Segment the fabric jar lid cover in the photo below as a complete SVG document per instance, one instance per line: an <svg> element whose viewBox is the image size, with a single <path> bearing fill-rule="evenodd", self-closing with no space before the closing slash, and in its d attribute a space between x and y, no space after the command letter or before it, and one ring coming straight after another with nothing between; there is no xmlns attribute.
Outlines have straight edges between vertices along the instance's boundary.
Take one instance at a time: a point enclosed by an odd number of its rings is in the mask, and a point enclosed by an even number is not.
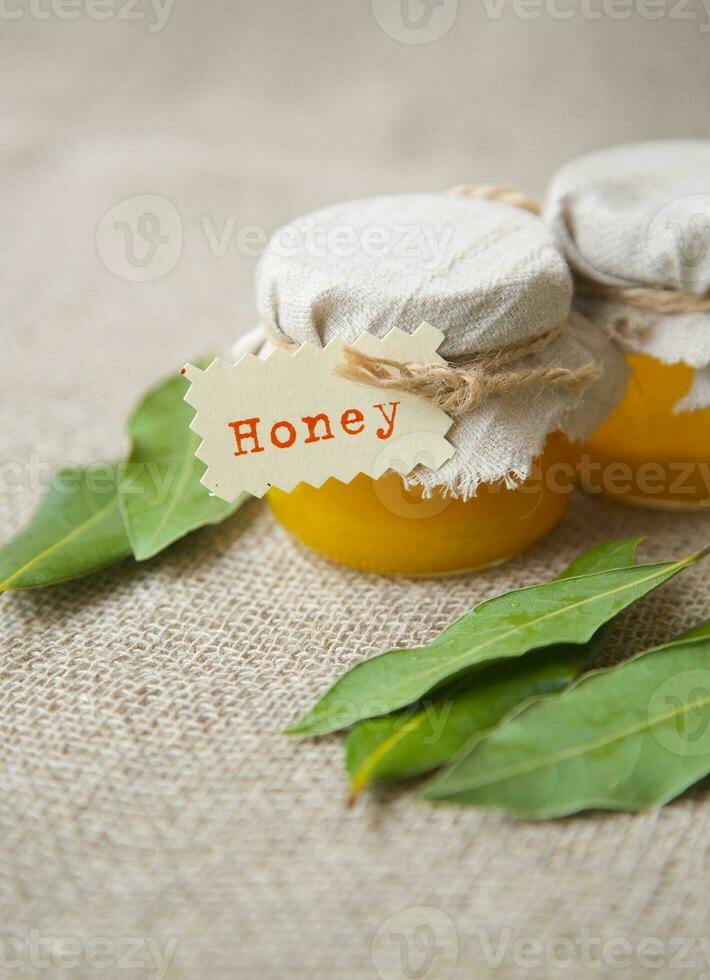
<svg viewBox="0 0 710 980"><path fill-rule="evenodd" d="M674 290L701 296L710 291L710 140L655 141L601 150L569 162L558 171L550 185L543 214L573 269L593 281L606 285ZM576 303L582 312L613 335L626 352L644 353L670 364L685 362L697 370L691 394L678 405L676 410L689 410L710 406L710 310L665 314L610 299L581 294Z"/></svg>
<svg viewBox="0 0 710 980"><path fill-rule="evenodd" d="M395 326L410 333L424 321L433 322L446 336L441 352L446 358L496 348L542 334L568 318L573 290L567 266L547 228L532 214L495 202L441 193L377 197L333 205L295 220L273 234L257 271L257 301L262 320L296 342L310 341L322 346L338 335L351 342L366 330L381 337Z"/></svg>
<svg viewBox="0 0 710 980"><path fill-rule="evenodd" d="M535 365L577 368L594 358L607 374L584 391L540 386L540 391L513 391L493 395L478 409L457 419L448 435L460 451L436 473L420 466L408 481L430 491L437 487L456 496L472 496L480 483L504 479L512 484L527 477L551 430L562 429L575 436L589 432L608 414L622 392L626 376L610 342L579 316L570 318L572 283L567 265L546 225L536 216L502 203L445 193L380 196L331 206L295 220L274 233L257 269L257 299L260 316L271 331L297 343L310 342L322 347L338 335L350 343L366 330L380 338L396 327L411 333L427 320L445 333L440 352L447 359L497 349L538 337L563 324L568 324L560 337L533 358Z"/></svg>

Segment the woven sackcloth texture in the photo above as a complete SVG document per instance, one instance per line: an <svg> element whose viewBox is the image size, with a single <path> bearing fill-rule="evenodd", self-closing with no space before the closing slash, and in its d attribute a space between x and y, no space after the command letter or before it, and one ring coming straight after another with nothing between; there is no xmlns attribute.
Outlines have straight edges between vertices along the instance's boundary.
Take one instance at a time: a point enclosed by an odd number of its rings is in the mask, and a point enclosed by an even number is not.
<svg viewBox="0 0 710 980"><path fill-rule="evenodd" d="M385 580L333 567L302 550L255 504L219 528L201 531L144 565L127 564L51 590L0 595L0 955L21 964L0 972L24 978L154 977L147 940L174 945L169 980L381 980L404 975L383 970L373 939L401 931L401 910L431 906L452 922L459 940L456 980L699 977L707 969L692 942L681 965L645 969L635 955L641 940L707 936L709 805L703 785L658 812L638 816L594 814L547 824L517 823L492 813L429 807L407 793L368 794L347 810L340 741L298 742L278 734L346 666L394 645L425 642L481 598L550 576L586 546L605 539L645 533L644 558L686 554L708 538L708 517L658 515L578 496L561 527L523 557L478 577L431 581ZM661 133L709 132L707 36L688 20L559 20L487 19L483 4L462 4L449 35L421 47L400 43L379 27L369 3L177 1L162 31L133 19L3 19L0 43L4 109L0 166L2 299L0 310L0 540L7 540L31 515L51 465L119 457L125 450L124 419L149 384L205 351L226 352L240 328L256 320L252 285L255 261L238 232L258 223L267 235L291 216L337 200L474 183L507 183L539 196L556 165L593 147ZM163 277L135 283L120 274L153 268L118 265L95 245L100 219L120 201L148 193L174 203L182 219L183 253ZM674 635L709 613L708 570L698 566L622 617L610 656L617 657ZM514 941L584 937L630 941L635 956L628 967L527 966L515 956ZM77 966L31 966L32 937L78 940ZM111 944L102 970L87 963L88 943L104 936ZM117 966L132 936L144 969ZM503 956L496 967L482 936Z"/></svg>

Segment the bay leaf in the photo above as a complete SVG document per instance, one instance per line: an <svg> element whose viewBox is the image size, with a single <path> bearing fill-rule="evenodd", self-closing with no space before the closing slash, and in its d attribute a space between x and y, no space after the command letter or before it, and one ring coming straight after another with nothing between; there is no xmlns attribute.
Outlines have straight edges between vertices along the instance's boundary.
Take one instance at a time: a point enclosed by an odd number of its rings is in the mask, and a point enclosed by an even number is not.
<svg viewBox="0 0 710 980"><path fill-rule="evenodd" d="M423 774L450 762L472 738L492 729L523 701L536 694L549 693L563 689L603 651L610 629L604 625L588 644L561 645L528 654L516 662L497 663L483 668L446 689L439 697L428 699L410 708L358 723L349 733L346 742L346 767L351 776L351 797L356 797L370 782L400 780ZM574 561L558 578L565 578L634 564L639 538L597 545Z"/></svg>
<svg viewBox="0 0 710 980"><path fill-rule="evenodd" d="M134 556L140 561L152 557L186 534L203 526L218 524L230 516L249 499L249 494L243 494L230 504L212 496L200 481L206 466L194 456L201 440L189 427L195 411L182 399L188 386L185 380L178 375L161 383L147 394L130 418L128 428L132 444L130 455L123 469L119 495L121 509ZM204 368L213 358L207 358L197 364Z"/></svg>
<svg viewBox="0 0 710 980"><path fill-rule="evenodd" d="M589 673L561 694L532 699L502 726L483 738L429 786L424 794L428 799L497 808L517 816L536 819L559 817L587 809L639 810L665 803L710 772L710 621L680 639L641 654L617 666Z"/></svg>
<svg viewBox="0 0 710 980"><path fill-rule="evenodd" d="M44 586L79 577L131 555L131 550L119 509L117 490L119 465L113 464L105 467L69 468L60 471L55 475L39 509L26 527L0 550L0 591Z"/></svg>
<svg viewBox="0 0 710 980"><path fill-rule="evenodd" d="M635 564L637 547L644 538L636 537L595 545L586 551L569 565L561 574L557 576L557 580L625 567Z"/></svg>
<svg viewBox="0 0 710 980"><path fill-rule="evenodd" d="M700 637L710 637L710 620L702 623L695 627L685 634L683 635L682 639L685 640L694 639Z"/></svg>
<svg viewBox="0 0 710 980"><path fill-rule="evenodd" d="M355 666L340 678L302 720L287 730L289 734L322 734L348 727L363 719L385 714L420 700L431 691L486 662L520 656L534 649L561 643L587 643L600 627L634 602L708 554L707 548L683 559L628 567L557 579L545 584L514 591L485 601L463 616L425 647L389 651Z"/></svg>
<svg viewBox="0 0 710 980"><path fill-rule="evenodd" d="M567 686L603 647L602 637L607 631L603 628L598 632L599 642L579 645L560 645L533 652L514 662L498 662L482 669L434 699L418 703L415 708L360 722L349 732L346 743L346 767L351 775L351 797L357 796L370 782L400 780L423 774L450 762L471 739L494 728L519 704L534 695L556 692Z"/></svg>

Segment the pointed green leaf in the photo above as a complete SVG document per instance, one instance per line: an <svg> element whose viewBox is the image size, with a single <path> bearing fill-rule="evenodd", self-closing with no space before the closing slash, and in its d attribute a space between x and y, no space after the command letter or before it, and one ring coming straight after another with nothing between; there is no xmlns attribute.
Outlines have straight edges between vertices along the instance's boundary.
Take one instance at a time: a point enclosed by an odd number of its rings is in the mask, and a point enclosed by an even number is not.
<svg viewBox="0 0 710 980"><path fill-rule="evenodd" d="M643 538L637 537L619 541L604 543L592 547L579 557L562 573L556 578L559 580L634 565L636 560L636 551Z"/></svg>
<svg viewBox="0 0 710 980"><path fill-rule="evenodd" d="M40 507L26 528L0 550L0 591L45 586L84 575L130 555L131 551L119 510L117 492L118 464L102 467L64 469L55 475Z"/></svg>
<svg viewBox="0 0 710 980"><path fill-rule="evenodd" d="M501 727L479 741L425 791L426 798L499 808L519 816L538 819L557 817L592 808L638 810L667 802L710 772L710 629L707 625L674 642L651 650L618 666L588 674L562 694L533 699Z"/></svg>
<svg viewBox="0 0 710 980"><path fill-rule="evenodd" d="M373 781L391 781L421 775L451 761L467 743L498 725L512 710L529 697L561 690L571 682L585 666L593 661L604 649L610 630L608 624L599 630L588 644L561 645L532 653L513 664L506 662L485 667L446 689L440 696L427 699L409 708L378 718L362 721L351 730L346 741L346 767L351 775L351 795L355 796ZM596 545L574 561L557 579L566 578L633 565L640 538Z"/></svg>
<svg viewBox="0 0 710 980"><path fill-rule="evenodd" d="M398 712L361 722L350 731L346 743L346 767L351 775L351 795L355 796L373 780L391 781L423 774L451 761L466 744L497 726L510 712L530 696L562 690L603 651L610 632L610 623L597 631L590 643L563 645L546 648L523 657L516 663L505 662L485 667L446 689L440 695ZM566 578L633 565L640 537L595 546L574 561L557 579Z"/></svg>
<svg viewBox="0 0 710 980"><path fill-rule="evenodd" d="M682 637L683 640L693 639L697 638L710 637L710 620L700 624L691 630Z"/></svg>
<svg viewBox="0 0 710 980"><path fill-rule="evenodd" d="M385 714L422 699L427 693L476 666L494 660L519 656L532 650L559 643L584 643L589 641L599 627L637 600L707 554L704 549L689 557L676 561L634 566L555 580L546 584L515 591L486 601L462 617L425 647L387 652L355 666L336 682L303 719L289 730L289 734L322 734L350 726L363 719Z"/></svg>
<svg viewBox="0 0 710 980"><path fill-rule="evenodd" d="M129 422L129 432L132 442L131 454L125 466L120 488L120 504L129 538L137 561L148 559L191 531L203 526L217 524L231 515L249 499L249 494L242 494L231 504L212 496L200 481L205 469L204 464L194 456L201 440L189 427L195 412L183 399L186 389L185 379L177 376L165 381L149 392L136 409ZM201 362L205 367L211 358Z"/></svg>
<svg viewBox="0 0 710 980"><path fill-rule="evenodd" d="M598 656L605 644L608 631L604 626L588 644L555 646L534 652L513 663L501 662L485 667L447 689L438 697L426 700L407 710L361 722L350 731L346 744L346 767L351 775L351 795L355 796L374 780L390 781L408 778L428 772L452 760L471 739L494 728L519 704L532 696L561 690L575 678L584 666Z"/></svg>

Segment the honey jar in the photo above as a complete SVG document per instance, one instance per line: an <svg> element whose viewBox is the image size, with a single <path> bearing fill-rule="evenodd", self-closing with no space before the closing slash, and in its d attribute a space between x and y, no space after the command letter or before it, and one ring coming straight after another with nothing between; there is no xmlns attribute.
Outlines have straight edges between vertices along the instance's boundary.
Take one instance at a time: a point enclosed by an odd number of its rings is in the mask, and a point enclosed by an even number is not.
<svg viewBox="0 0 710 980"><path fill-rule="evenodd" d="M602 151L568 163L552 181L544 213L578 280L575 306L610 336L627 357L630 373L624 398L613 413L582 445L580 468L584 487L626 503L669 509L710 508L710 141L657 141Z"/></svg>
<svg viewBox="0 0 710 980"><path fill-rule="evenodd" d="M541 218L481 192L398 195L355 201L326 208L296 220L275 233L257 269L257 300L266 338L262 355L277 345L292 350L307 341L323 348L337 336L352 345L365 331L383 339L393 327L412 334L424 323L432 324L445 335L438 352L445 360L444 371L422 367L421 397L431 398L452 420L447 437L457 451L436 470L423 459L408 473L386 472L378 480L362 474L346 484L332 478L318 488L302 483L288 493L273 488L266 497L277 520L300 541L325 557L366 571L427 575L454 573L484 567L514 556L548 532L564 516L574 478L568 440L590 435L617 403L627 378L622 356L601 330L571 310L572 284L567 264ZM398 364L386 394L411 383L410 365ZM358 381L376 386L385 382L373 375Z"/></svg>

